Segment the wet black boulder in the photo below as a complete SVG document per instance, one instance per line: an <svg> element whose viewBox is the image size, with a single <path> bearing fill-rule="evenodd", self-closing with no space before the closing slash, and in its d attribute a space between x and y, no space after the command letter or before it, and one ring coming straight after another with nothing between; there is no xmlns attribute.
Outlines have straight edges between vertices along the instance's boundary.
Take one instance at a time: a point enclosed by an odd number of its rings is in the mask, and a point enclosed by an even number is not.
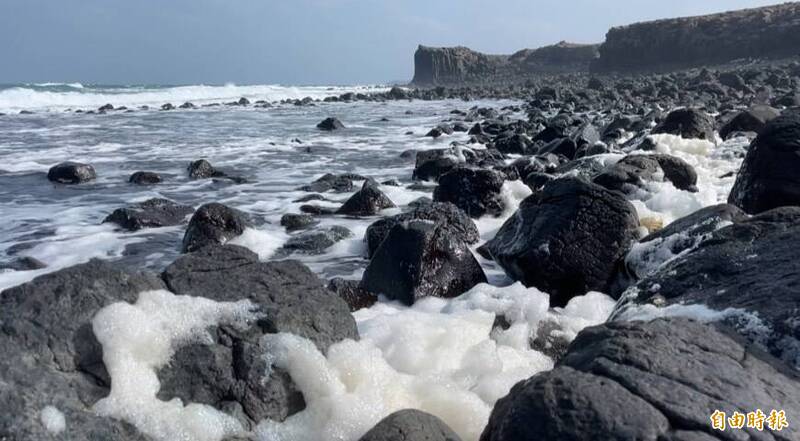
<svg viewBox="0 0 800 441"><path fill-rule="evenodd" d="M800 239L800 207L782 207L745 219L739 217L733 218L734 223L714 231L692 249L668 261L628 290L612 315L614 319L620 320L632 317L638 313L640 305L648 304L660 307L671 305L702 305L712 310L723 311L731 308L735 310L719 315L718 319L727 322L740 333L796 368L800 368L800 290L800 262L796 257L796 245Z"/></svg>
<svg viewBox="0 0 800 441"><path fill-rule="evenodd" d="M378 300L377 296L367 291L362 287L359 280L350 280L339 277L335 277L328 282L327 289L335 293L347 303L352 312L365 308L372 307Z"/></svg>
<svg viewBox="0 0 800 441"><path fill-rule="evenodd" d="M188 173L190 178L195 179L200 179L223 176L223 174L215 169L210 162L204 159L202 159L191 162L187 168Z"/></svg>
<svg viewBox="0 0 800 441"><path fill-rule="evenodd" d="M437 180L440 176L457 167L463 163L457 156L453 149L435 149L431 150L417 151L415 159L415 166L412 177L415 180Z"/></svg>
<svg viewBox="0 0 800 441"><path fill-rule="evenodd" d="M762 131L751 144L738 174L734 185L729 196L728 202L738 206L749 213L758 213L777 207L791 205L800 205L800 113L788 113L773 120L764 127Z"/></svg>
<svg viewBox="0 0 800 441"><path fill-rule="evenodd" d="M720 204L706 207L672 222L665 227L641 239L637 252L629 254L626 258L626 271L635 280L643 278L671 258L696 246L716 230L725 226L730 223L740 222L748 217L742 210L735 206L728 204Z"/></svg>
<svg viewBox="0 0 800 441"><path fill-rule="evenodd" d="M152 172L142 171L138 171L129 176L129 182L133 184L142 185L149 185L156 184L162 182L161 176L156 173Z"/></svg>
<svg viewBox="0 0 800 441"><path fill-rule="evenodd" d="M242 234L246 228L251 225L248 215L238 210L219 203L210 203L199 207L192 217L183 238L182 247L182 253L191 252L212 244L223 244L233 238Z"/></svg>
<svg viewBox="0 0 800 441"><path fill-rule="evenodd" d="M606 188L613 190L624 190L626 184L638 186L650 181L660 181L662 178L672 183L678 189L692 192L696 192L697 175L693 167L680 158L664 154L637 154L626 156L594 178L594 182Z"/></svg>
<svg viewBox="0 0 800 441"><path fill-rule="evenodd" d="M515 385L507 396L497 401L480 441L575 440L730 440L727 434L738 433L742 439L762 439L791 440L800 437L797 426L790 426L779 433L750 429L722 432L713 430L709 418L715 410L746 413L760 408L767 414L776 407L785 410L787 418L800 418L800 376L761 351L745 343L726 328L682 319L673 318L644 322L609 323L582 331L553 370L536 375Z"/></svg>
<svg viewBox="0 0 800 441"><path fill-rule="evenodd" d="M500 172L493 170L459 167L440 176L438 187L434 190L433 199L438 202L450 202L466 212L470 217L477 218L487 214L498 216L502 214L505 208L505 204L501 195L504 177Z"/></svg>
<svg viewBox="0 0 800 441"><path fill-rule="evenodd" d="M531 150L535 150L533 142L525 135L521 134L513 134L499 138L494 141L494 147L499 151L506 154L519 154L521 155L535 153Z"/></svg>
<svg viewBox="0 0 800 441"><path fill-rule="evenodd" d="M280 224L285 227L288 232L310 228L320 222L313 216L309 214L286 213L281 217Z"/></svg>
<svg viewBox="0 0 800 441"><path fill-rule="evenodd" d="M261 316L245 329L223 326L212 330L212 344L196 343L179 348L169 365L160 369L158 374L161 384L160 399L178 397L185 401L198 402L214 406L239 417L247 428L265 418L281 421L306 407L304 398L286 371L276 368L268 372L265 355L267 351L263 338L266 334L290 333L309 339L323 352L332 344L345 339L359 339L355 323L345 302L325 289L320 279L306 267L297 261L260 262L257 255L242 247L214 245L182 257L166 268L162 276L170 290L178 294L203 297L218 301L236 301L246 298L254 304Z"/></svg>
<svg viewBox="0 0 800 441"><path fill-rule="evenodd" d="M104 219L103 224L108 222L116 224L125 229L131 231L136 231L145 228L152 228L179 225L184 222L186 217L194 211L192 207L178 204L172 201L161 198L154 198L143 202L131 205L131 206L117 209Z"/></svg>
<svg viewBox="0 0 800 441"><path fill-rule="evenodd" d="M407 212L392 216L383 218L375 222L368 227L365 234L369 257L373 256L375 252L394 226L406 222L414 220L421 220L432 221L448 230L453 237L468 244L473 244L478 242L480 238L478 230L475 224L465 212L451 203L431 202L420 204Z"/></svg>
<svg viewBox="0 0 800 441"><path fill-rule="evenodd" d="M634 207L618 193L576 178L564 178L549 183L540 191L523 200L518 210L501 228L488 245L490 254L512 279L521 281L527 286L534 286L550 294L554 305L564 305L570 298L594 290L610 293L618 266L637 236L638 218Z"/></svg>
<svg viewBox="0 0 800 441"><path fill-rule="evenodd" d="M63 184L76 184L88 182L96 179L96 172L92 165L68 161L57 164L49 169L47 177L50 181Z"/></svg>
<svg viewBox="0 0 800 441"><path fill-rule="evenodd" d="M309 192L320 193L328 191L337 192L349 192L353 190L354 186L351 177L344 175L336 175L328 173L322 176L310 184L300 187L300 190Z"/></svg>
<svg viewBox="0 0 800 441"><path fill-rule="evenodd" d="M715 140L714 133L714 121L709 115L699 109L689 108L675 109L667 115L665 119L651 131L655 134L671 134L680 136L684 138L688 138L705 139L711 141Z"/></svg>
<svg viewBox="0 0 800 441"><path fill-rule="evenodd" d="M355 216L371 216L377 214L382 210L389 208L395 207L395 205L378 187L377 183L368 179L363 185L361 189L349 198L336 212L336 214Z"/></svg>
<svg viewBox="0 0 800 441"><path fill-rule="evenodd" d="M393 413L383 419L358 440L360 441L461 441L460 437L438 417L415 409L405 409Z"/></svg>
<svg viewBox="0 0 800 441"><path fill-rule="evenodd" d="M312 231L303 232L290 237L282 247L280 252L287 253L297 252L309 254L321 254L328 248L340 241L352 236L352 232L348 229L342 226L333 226L324 228L317 228Z"/></svg>
<svg viewBox="0 0 800 441"><path fill-rule="evenodd" d="M334 117L329 117L317 124L317 128L321 130L328 131L332 131L346 128L341 121Z"/></svg>
<svg viewBox="0 0 800 441"><path fill-rule="evenodd" d="M752 132L759 133L768 122L778 117L781 113L777 109L764 105L757 105L737 114L721 127L719 132L722 139L728 139L731 134L738 132Z"/></svg>
<svg viewBox="0 0 800 441"><path fill-rule="evenodd" d="M135 302L142 291L164 289L164 283L154 274L129 272L109 262L94 260L40 276L29 282L1 291L0 299L0 369L0 438L12 440L38 440L55 438L45 428L40 419L41 411L48 404L56 407L66 416L66 430L58 436L64 439L110 439L128 441L147 439L130 425L117 420L97 416L91 406L109 393L110 379L102 360L102 348L92 331L92 319L101 308L117 302Z"/></svg>
<svg viewBox="0 0 800 441"><path fill-rule="evenodd" d="M482 269L465 243L452 236L447 228L429 221L412 221L394 226L378 248L364 273L362 280L362 287L372 293L385 295L388 299L400 301L408 305L413 304L415 300L429 296L448 298L455 297L465 292L477 284L486 282L486 277Z"/></svg>

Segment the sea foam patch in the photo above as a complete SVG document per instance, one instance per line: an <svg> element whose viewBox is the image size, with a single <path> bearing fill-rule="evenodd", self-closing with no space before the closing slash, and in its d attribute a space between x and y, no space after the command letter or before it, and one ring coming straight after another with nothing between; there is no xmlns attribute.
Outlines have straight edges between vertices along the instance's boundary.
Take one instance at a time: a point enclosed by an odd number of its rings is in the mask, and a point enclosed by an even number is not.
<svg viewBox="0 0 800 441"><path fill-rule="evenodd" d="M574 299L564 308L549 309L549 296L536 289L517 284L502 288L481 284L456 299L427 298L408 307L393 303L381 303L355 313L361 337L360 341L345 341L332 345L324 356L309 341L288 333L264 336L268 352L265 356L272 366L287 370L304 395L307 408L283 422L263 421L256 430L259 439L293 441L327 439L355 441L384 417L397 410L408 408L420 409L440 417L465 440L477 440L487 421L494 403L508 392L518 381L552 368L553 362L549 357L530 348L530 340L543 320L558 321L565 338L571 339L583 327L604 322L615 302L604 294L592 293ZM506 329L494 327L497 315L503 316L510 326Z"/></svg>
<svg viewBox="0 0 800 441"><path fill-rule="evenodd" d="M128 422L147 435L161 441L182 440L219 441L229 436L241 435L245 431L236 419L210 406L194 403L184 404L178 397L166 402L156 398L160 385L156 371L169 362L175 350L185 343L210 341L207 326L242 323L255 318L251 302L220 303L199 297L178 296L164 290L141 292L136 304L116 303L99 310L92 322L94 333L103 347L103 360L111 378L110 394L96 403L93 410L100 415L120 419Z"/></svg>

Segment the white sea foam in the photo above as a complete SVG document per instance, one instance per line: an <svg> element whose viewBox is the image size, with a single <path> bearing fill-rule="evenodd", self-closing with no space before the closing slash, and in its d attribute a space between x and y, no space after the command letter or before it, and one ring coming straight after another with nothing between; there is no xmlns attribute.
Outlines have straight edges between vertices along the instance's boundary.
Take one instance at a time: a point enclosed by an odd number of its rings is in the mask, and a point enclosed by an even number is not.
<svg viewBox="0 0 800 441"><path fill-rule="evenodd" d="M629 198L639 214L640 219L647 218L659 219L665 225L707 206L725 202L735 179L735 174L741 163L741 159L732 154L733 150L740 149L748 142L743 138L736 138L717 145L709 141L698 139L685 139L675 135L666 134L650 135L656 146L656 152L668 154L681 158L693 167L697 174L697 193L677 189L669 182L647 182L644 187L630 194ZM634 151L635 154L648 154L649 152Z"/></svg>
<svg viewBox="0 0 800 441"><path fill-rule="evenodd" d="M40 413L40 420L47 431L54 435L58 435L66 429L66 420L64 414L57 408L51 405L48 405L43 408Z"/></svg>
<svg viewBox="0 0 800 441"><path fill-rule="evenodd" d="M405 408L416 408L439 416L466 441L477 440L497 399L505 395L513 384L536 373L552 368L552 359L530 348L530 340L543 320L556 321L563 326L565 338L571 339L578 330L604 321L614 306L613 300L597 292L573 299L566 308L549 309L549 296L533 288L526 288L518 284L503 288L482 284L454 300L427 298L408 307L393 303L381 303L355 313L361 337L360 341L346 341L333 345L324 356L307 340L287 334L265 336L269 362L288 371L306 398L307 408L283 422L263 421L256 430L260 440L295 441L325 439L355 441L381 419L394 411ZM503 315L511 325L508 330L492 329L496 315Z"/></svg>
<svg viewBox="0 0 800 441"><path fill-rule="evenodd" d="M247 301L232 303L219 303L203 298L175 295L167 291L149 291L140 293L136 304L116 303L103 308L95 316L92 323L94 332L103 349L103 361L112 379L110 394L94 404L94 410L100 415L124 420L134 425L142 432L160 441L184 440L189 441L220 441L226 437L244 434L244 430L237 420L210 406L196 403L183 403L178 397L166 402L155 397L161 387L156 373L158 369L168 363L176 348L185 343L209 341L211 337L207 334L206 327L221 324L237 324L253 318L252 305Z"/></svg>
<svg viewBox="0 0 800 441"><path fill-rule="evenodd" d="M221 86L201 85L156 88L152 87L99 88L83 87L73 84L45 83L36 86L45 87L68 86L75 89L70 91L40 90L30 87L16 87L0 90L0 112L16 112L22 110L56 110L70 108L94 109L109 103L115 106L160 106L166 103L178 105L188 101L197 104L214 103L235 101L242 97L254 100L277 101L287 99L301 99L307 97L321 99L330 96L337 96L347 92L377 92L389 90L385 88L368 86L334 87L312 86L308 87L288 87L276 85L263 85L241 86L230 84Z"/></svg>

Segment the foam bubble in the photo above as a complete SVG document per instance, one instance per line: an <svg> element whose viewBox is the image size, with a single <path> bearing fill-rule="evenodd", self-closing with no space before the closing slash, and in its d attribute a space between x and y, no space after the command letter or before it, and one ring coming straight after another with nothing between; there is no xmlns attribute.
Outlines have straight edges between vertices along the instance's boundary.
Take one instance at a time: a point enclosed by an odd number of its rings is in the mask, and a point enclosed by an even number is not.
<svg viewBox="0 0 800 441"><path fill-rule="evenodd" d="M92 322L94 332L103 348L103 360L112 380L110 394L96 403L93 408L99 415L121 419L134 425L140 431L158 440L166 441L176 440L219 441L226 437L244 434L244 430L236 419L207 405L192 403L185 405L178 397L165 402L156 398L160 385L156 371L168 363L176 348L186 343L210 341L206 328L218 324L237 324L254 318L250 301L231 303L219 303L199 297L177 296L164 290L141 292L136 304L116 303L105 307L98 312Z"/></svg>
<svg viewBox="0 0 800 441"><path fill-rule="evenodd" d="M66 420L64 414L54 406L48 405L41 410L40 416L40 420L47 431L52 434L56 435L62 432L66 429Z"/></svg>

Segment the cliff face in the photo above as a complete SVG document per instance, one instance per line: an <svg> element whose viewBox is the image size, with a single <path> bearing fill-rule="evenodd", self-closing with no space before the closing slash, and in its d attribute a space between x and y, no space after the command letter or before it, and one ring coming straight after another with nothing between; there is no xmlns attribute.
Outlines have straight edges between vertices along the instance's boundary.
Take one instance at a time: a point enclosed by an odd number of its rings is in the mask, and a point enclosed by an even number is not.
<svg viewBox="0 0 800 441"><path fill-rule="evenodd" d="M600 56L592 65L592 71L600 73L607 72L634 72L663 71L722 63L743 58L782 58L800 53L800 2L702 16L670 19L639 23L610 29L605 42L599 47Z"/></svg>
<svg viewBox="0 0 800 441"><path fill-rule="evenodd" d="M537 73L556 73L588 71L590 62L597 56L598 45L581 45L562 42L558 44L537 49L526 49L511 55L489 55L474 51L464 47L438 48L419 45L415 55L415 74L412 83L418 85L441 85L467 83L488 83L520 81Z"/></svg>

